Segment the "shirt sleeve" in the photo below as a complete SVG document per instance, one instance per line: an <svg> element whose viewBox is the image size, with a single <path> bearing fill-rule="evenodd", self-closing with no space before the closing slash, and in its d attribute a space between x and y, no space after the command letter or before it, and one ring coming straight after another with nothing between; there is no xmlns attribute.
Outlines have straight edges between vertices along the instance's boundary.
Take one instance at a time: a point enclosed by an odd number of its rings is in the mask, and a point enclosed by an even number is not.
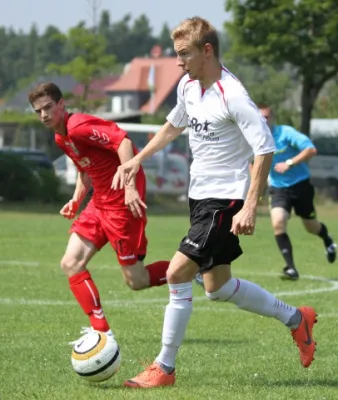
<svg viewBox="0 0 338 400"><path fill-rule="evenodd" d="M313 143L309 137L299 132L295 129L289 126L285 133L286 138L291 147L295 148L300 151L302 151L308 148L313 148L315 147Z"/></svg>
<svg viewBox="0 0 338 400"><path fill-rule="evenodd" d="M237 124L240 130L253 151L255 156L270 153L275 151L275 143L271 132L266 122L257 107L251 99L245 89L244 90L239 83L236 88L230 91L231 95L227 98L227 105L230 116Z"/></svg>
<svg viewBox="0 0 338 400"><path fill-rule="evenodd" d="M186 110L184 99L184 90L186 85L188 81L187 80L183 78L180 82L177 89L177 103L176 105L168 115L167 117L167 121L171 123L174 127L179 128L183 128L188 126L188 116Z"/></svg>
<svg viewBox="0 0 338 400"><path fill-rule="evenodd" d="M75 128L75 133L77 137L85 141L89 145L95 147L101 148L105 148L116 153L123 139L127 137L127 132L118 127L116 123L112 121L101 120L97 118L93 118L93 120L89 120L84 124L80 125Z"/></svg>
<svg viewBox="0 0 338 400"><path fill-rule="evenodd" d="M77 170L77 171L81 173L81 172L85 172L83 168L75 161L77 160L75 160L71 158L71 159Z"/></svg>

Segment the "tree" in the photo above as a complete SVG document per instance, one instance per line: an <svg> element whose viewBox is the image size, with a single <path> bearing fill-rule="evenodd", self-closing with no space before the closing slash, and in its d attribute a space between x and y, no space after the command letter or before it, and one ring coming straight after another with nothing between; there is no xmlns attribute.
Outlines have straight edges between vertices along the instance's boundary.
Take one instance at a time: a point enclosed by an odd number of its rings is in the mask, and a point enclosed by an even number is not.
<svg viewBox="0 0 338 400"><path fill-rule="evenodd" d="M101 14L100 21L98 27L98 33L105 37L107 40L109 34L111 22L110 21L110 15L108 11L107 10L103 10Z"/></svg>
<svg viewBox="0 0 338 400"><path fill-rule="evenodd" d="M286 71L276 69L269 66L260 66L246 63L242 60L238 58L234 60L227 60L226 64L230 71L235 71L236 75L249 92L250 96L256 104L268 104L272 106L275 112L278 112L278 109L284 107L290 96L290 94L293 84L291 78Z"/></svg>
<svg viewBox="0 0 338 400"><path fill-rule="evenodd" d="M152 29L149 20L147 16L142 14L136 19L135 19L134 23L131 29L131 35L133 46L134 56L144 56L148 54L155 43L155 40L152 35Z"/></svg>
<svg viewBox="0 0 338 400"><path fill-rule="evenodd" d="M338 24L338 2L334 0L268 0L264 1L258 0L226 0L226 10L232 12L233 19L225 24L233 45L231 52L258 64L266 63L272 65L290 64L294 68L302 83L301 104L301 129L303 133L309 134L310 121L314 105L320 91L324 84L338 73L338 39L336 31Z"/></svg>
<svg viewBox="0 0 338 400"><path fill-rule="evenodd" d="M173 47L173 43L171 37L171 32L169 27L167 23L165 23L162 27L162 29L158 37L158 43L164 51L168 49L172 49Z"/></svg>
<svg viewBox="0 0 338 400"><path fill-rule="evenodd" d="M110 73L115 64L115 56L105 54L106 45L104 37L89 31L83 26L78 26L78 27L70 29L68 36L68 40L73 48L77 50L78 56L65 65L50 64L47 69L51 72L56 72L63 75L72 75L79 83L83 84L83 92L82 96L76 99L76 104L72 104L82 112L88 110L92 105L88 98L90 91L90 85L94 79L98 78L106 73Z"/></svg>
<svg viewBox="0 0 338 400"><path fill-rule="evenodd" d="M67 38L63 35L59 29L53 26L47 26L45 31L41 37L38 41L37 46L37 69L44 73L49 63L61 63L65 62L63 55L63 53L66 43Z"/></svg>
<svg viewBox="0 0 338 400"><path fill-rule="evenodd" d="M330 83L327 88L326 93L324 93L319 96L314 109L314 118L338 118L338 80Z"/></svg>

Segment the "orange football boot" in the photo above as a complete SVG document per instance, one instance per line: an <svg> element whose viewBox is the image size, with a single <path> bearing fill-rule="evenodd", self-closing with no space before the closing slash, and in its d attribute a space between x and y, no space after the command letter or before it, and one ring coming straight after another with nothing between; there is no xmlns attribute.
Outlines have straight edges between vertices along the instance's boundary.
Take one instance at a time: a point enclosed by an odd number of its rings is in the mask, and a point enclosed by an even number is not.
<svg viewBox="0 0 338 400"><path fill-rule="evenodd" d="M174 385L175 381L175 370L170 374L166 374L160 367L158 363L155 362L152 364L142 372L135 377L131 379L124 382L124 386L132 388L152 388L164 386L169 386Z"/></svg>
<svg viewBox="0 0 338 400"><path fill-rule="evenodd" d="M291 333L296 344L299 350L300 358L302 364L305 368L309 367L314 359L314 353L316 349L316 343L312 335L313 326L317 321L317 314L315 310L311 307L301 307L297 309L300 311L302 318L301 322L298 328L291 330Z"/></svg>

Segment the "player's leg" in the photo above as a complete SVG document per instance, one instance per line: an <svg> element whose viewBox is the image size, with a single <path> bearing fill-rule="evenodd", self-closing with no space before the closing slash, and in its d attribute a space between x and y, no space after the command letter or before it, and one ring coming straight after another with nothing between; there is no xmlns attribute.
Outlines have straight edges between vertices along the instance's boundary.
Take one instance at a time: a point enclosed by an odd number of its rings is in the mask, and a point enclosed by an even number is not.
<svg viewBox="0 0 338 400"><path fill-rule="evenodd" d="M292 330L292 334L299 347L302 364L306 367L312 362L315 345L312 335L308 342L308 338L306 328L307 326L311 335L313 325L315 322L316 314L314 310L309 307L298 309L279 300L272 294L255 283L242 279L236 279L232 277L230 263L242 254L238 237L230 233L232 218L237 211L234 207L223 211L222 222L218 224L218 228L210 239L211 251L208 262L207 257L204 263L200 265L203 276L206 293L207 297L214 301L229 302L234 304L241 309L264 316L275 318ZM309 343L304 344L302 340Z"/></svg>
<svg viewBox="0 0 338 400"><path fill-rule="evenodd" d="M91 202L73 224L71 230L71 235L65 253L62 258L61 263L61 267L67 276L69 281L70 288L74 296L83 310L88 316L93 329L104 332L109 331L110 328L103 311L98 290L87 268L87 264L96 252L104 245L107 240L103 232L100 228L99 222L95 217L95 210Z"/></svg>
<svg viewBox="0 0 338 400"><path fill-rule="evenodd" d="M101 218L104 230L109 240L117 255L125 283L133 290L140 290L151 287L166 284L166 273L170 261L160 260L145 266L143 261L147 252L147 239L145 233L146 221L146 217L140 218L134 218L131 212L127 209L122 209L116 212L101 210Z"/></svg>
<svg viewBox="0 0 338 400"><path fill-rule="evenodd" d="M316 218L316 212L314 202L314 188L309 181L304 181L299 186L299 191L297 199L295 203L295 211L296 215L300 216L302 220L304 226L306 230L310 233L319 236L322 240L326 251L326 255L328 262L333 263L336 259L336 250L337 246L332 238L328 232L327 226Z"/></svg>
<svg viewBox="0 0 338 400"><path fill-rule="evenodd" d="M230 265L220 265L203 274L204 283L207 297L213 301L234 303L238 308L260 315L277 319L290 329L293 337L299 349L300 358L301 362L304 367L309 367L314 359L314 354L316 346L312 333L313 327L316 322L317 315L315 311L312 307L303 307L297 308L285 303L277 298L272 294L255 283L242 279L236 279L231 276L231 272Z"/></svg>
<svg viewBox="0 0 338 400"><path fill-rule="evenodd" d="M183 341L186 330L192 311L192 280L198 270L197 264L182 253L178 251L171 260L167 273L167 277L169 290L169 303L166 308L165 313L162 334L162 348L155 362L134 378L126 381L124 385L128 387L137 388L147 388L172 385L175 383L175 361L178 350Z"/></svg>
<svg viewBox="0 0 338 400"><path fill-rule="evenodd" d="M159 286L163 285L167 283L166 272L169 265L169 261L161 260L144 266L144 261L139 260L131 265L127 262L123 261L123 263L120 262L121 268L125 283L133 290L141 290L155 286Z"/></svg>
<svg viewBox="0 0 338 400"><path fill-rule="evenodd" d="M308 232L318 236L323 240L324 246L326 250L326 256L329 263L333 263L336 259L337 251L337 245L329 234L327 227L324 223L319 221L315 219L302 218L302 221L305 227Z"/></svg>
<svg viewBox="0 0 338 400"><path fill-rule="evenodd" d="M125 386L136 388L147 388L174 384L175 380L175 372L174 372L176 356L179 348L183 340L192 310L192 281L198 270L198 259L201 259L205 251L203 244L208 236L210 227L213 223L213 215L204 207L206 202L191 200L190 198L191 226L188 234L181 242L179 249L171 260L167 273L168 286L169 290L169 303L166 308L162 333L162 348L155 362L148 368L136 377L125 382Z"/></svg>
<svg viewBox="0 0 338 400"><path fill-rule="evenodd" d="M290 217L292 206L292 199L286 190L273 188L269 189L270 214L272 226L276 242L281 253L285 261L286 265L283 269L283 278L295 280L298 279L299 275L294 263L293 252L291 241L287 231L287 222Z"/></svg>

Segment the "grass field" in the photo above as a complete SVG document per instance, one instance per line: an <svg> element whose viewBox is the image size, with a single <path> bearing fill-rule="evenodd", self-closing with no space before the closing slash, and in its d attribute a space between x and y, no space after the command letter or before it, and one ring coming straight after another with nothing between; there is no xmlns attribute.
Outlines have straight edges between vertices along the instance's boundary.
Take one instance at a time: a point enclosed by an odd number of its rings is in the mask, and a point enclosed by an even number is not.
<svg viewBox="0 0 338 400"><path fill-rule="evenodd" d="M0 218L0 400L24 399L63 400L129 399L176 400L234 399L257 400L274 399L321 400L338 399L338 313L337 308L338 292L338 264L327 265L321 241L305 232L296 217L291 220L289 232L293 240L295 257L302 279L296 282L283 282L277 276L284 264L275 244L268 218L263 215L259 217L255 236L241 239L245 254L233 266L234 275L254 280L293 305L309 304L315 306L319 313L319 322L314 329L318 345L315 363L307 370L300 366L298 352L287 329L278 322L237 310L230 304L212 304L204 297L201 287L194 286L194 310L185 341L180 351L177 366L177 383L175 387L143 391L122 388L123 381L139 372L144 364L153 360L160 348L163 311L168 299L167 287L162 287L134 293L124 285L115 257L110 248L105 248L89 265L101 293L104 307L121 348L123 361L120 371L115 377L103 384L91 385L79 378L71 369L69 341L78 338L80 327L88 325L87 319L76 304L68 288L67 281L59 269L59 260L65 248L69 223L55 214L1 210ZM184 216L165 216L153 215L149 217L148 234L150 241L147 262L171 257L188 226L188 218ZM319 210L320 218L327 222L334 236L338 239L338 208L332 207Z"/></svg>

